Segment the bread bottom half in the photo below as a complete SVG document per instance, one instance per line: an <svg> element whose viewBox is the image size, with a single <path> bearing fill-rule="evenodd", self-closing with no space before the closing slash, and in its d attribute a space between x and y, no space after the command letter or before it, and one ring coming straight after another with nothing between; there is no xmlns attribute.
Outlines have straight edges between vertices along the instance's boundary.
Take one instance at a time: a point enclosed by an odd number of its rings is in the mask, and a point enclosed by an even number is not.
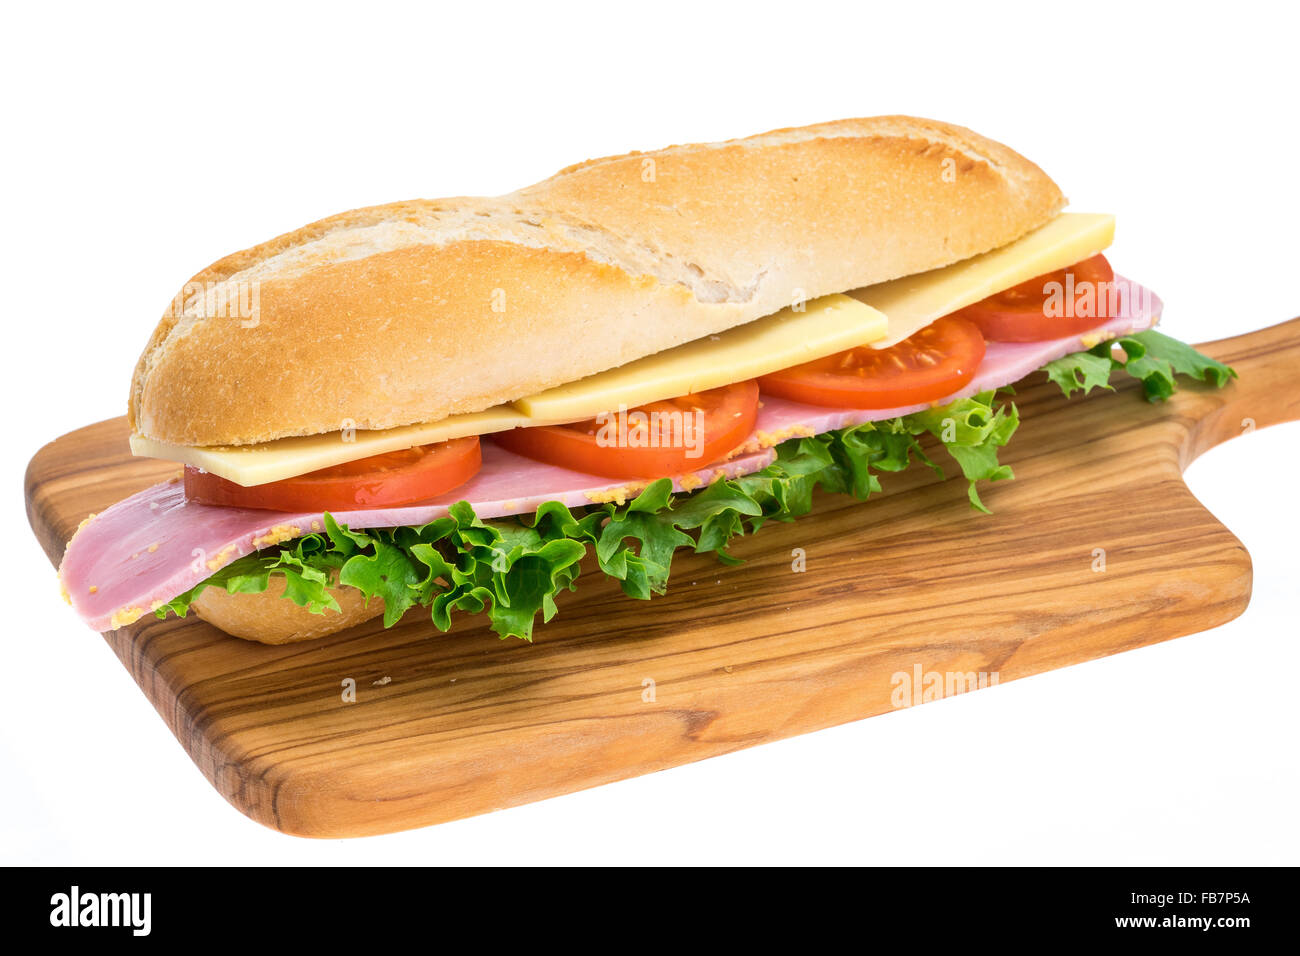
<svg viewBox="0 0 1300 956"><path fill-rule="evenodd" d="M341 612L327 610L322 614L315 614L282 597L286 582L282 576L273 576L266 591L259 593L230 593L219 587L205 588L190 606L199 617L230 635L250 641L275 645L292 643L319 638L382 615L385 609L382 598L376 597L367 602L358 588L346 586L331 587L330 593L340 605Z"/></svg>

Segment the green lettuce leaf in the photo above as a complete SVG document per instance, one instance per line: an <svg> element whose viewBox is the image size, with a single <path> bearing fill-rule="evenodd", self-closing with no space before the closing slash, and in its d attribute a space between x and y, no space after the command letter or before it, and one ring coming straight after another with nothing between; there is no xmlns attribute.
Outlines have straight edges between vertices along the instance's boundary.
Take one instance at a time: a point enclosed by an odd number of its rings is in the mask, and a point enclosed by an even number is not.
<svg viewBox="0 0 1300 956"><path fill-rule="evenodd" d="M1236 372L1228 366L1204 355L1189 345L1153 330L1101 342L1090 350L1073 354L1048 363L1044 368L1050 380L1056 383L1067 397L1080 388L1086 395L1095 387L1111 389L1110 377L1113 372L1121 371L1142 382L1144 394L1152 402L1167 400L1177 390L1175 376L1180 374L1220 388L1236 377ZM1125 359L1115 359L1114 348L1117 344L1123 352Z"/></svg>
<svg viewBox="0 0 1300 956"><path fill-rule="evenodd" d="M1099 355L1085 351L1063 357L1048 363L1043 369L1051 380L1059 386L1066 398L1080 388L1086 396L1095 388L1113 390L1109 380L1114 364L1109 354Z"/></svg>

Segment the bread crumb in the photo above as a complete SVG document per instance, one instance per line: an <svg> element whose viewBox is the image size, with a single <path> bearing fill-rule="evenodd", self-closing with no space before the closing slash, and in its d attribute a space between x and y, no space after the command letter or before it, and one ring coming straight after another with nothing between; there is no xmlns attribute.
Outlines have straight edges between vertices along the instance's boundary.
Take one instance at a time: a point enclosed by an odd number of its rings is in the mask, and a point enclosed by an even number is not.
<svg viewBox="0 0 1300 956"><path fill-rule="evenodd" d="M144 613L143 609L134 606L122 608L113 613L110 619L110 629L115 630L133 623L139 619Z"/></svg>
<svg viewBox="0 0 1300 956"><path fill-rule="evenodd" d="M390 676L385 676L381 678L372 682L372 686L384 686L390 683L392 679Z"/></svg>
<svg viewBox="0 0 1300 956"><path fill-rule="evenodd" d="M1085 349L1091 349L1102 342L1116 338L1116 333L1107 331L1096 332L1081 337L1080 340Z"/></svg>
<svg viewBox="0 0 1300 956"><path fill-rule="evenodd" d="M302 535L301 528L295 525L280 524L273 527L264 534L253 538L253 546L258 549L275 545Z"/></svg>
<svg viewBox="0 0 1300 956"><path fill-rule="evenodd" d="M643 484L632 484L585 493L588 500L598 504L613 503L620 506L625 504L629 499L634 497L647 486Z"/></svg>
<svg viewBox="0 0 1300 956"><path fill-rule="evenodd" d="M94 594L98 592L98 587L94 585L90 585L87 591L91 594Z"/></svg>
<svg viewBox="0 0 1300 956"><path fill-rule="evenodd" d="M216 555L205 562L209 570L214 571L218 570L226 565L230 556L237 550L237 546L232 544L224 548Z"/></svg>
<svg viewBox="0 0 1300 956"><path fill-rule="evenodd" d="M736 449L728 458L762 451L780 444L788 439L796 437L812 437L817 433L811 426L796 424L775 432L758 431L744 444Z"/></svg>

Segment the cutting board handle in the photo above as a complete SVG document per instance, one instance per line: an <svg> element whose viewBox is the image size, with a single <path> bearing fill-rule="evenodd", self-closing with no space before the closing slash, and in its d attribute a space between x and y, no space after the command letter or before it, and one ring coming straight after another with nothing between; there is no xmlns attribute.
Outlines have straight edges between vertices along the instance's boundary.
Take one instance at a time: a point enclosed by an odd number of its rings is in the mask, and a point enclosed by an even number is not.
<svg viewBox="0 0 1300 956"><path fill-rule="evenodd" d="M1184 447L1181 464L1184 468L1204 452L1230 439L1260 428L1300 419L1300 317L1273 326L1199 346L1202 352L1233 367L1240 376L1224 389L1190 388L1175 395L1180 413L1186 412L1194 424L1190 442Z"/></svg>

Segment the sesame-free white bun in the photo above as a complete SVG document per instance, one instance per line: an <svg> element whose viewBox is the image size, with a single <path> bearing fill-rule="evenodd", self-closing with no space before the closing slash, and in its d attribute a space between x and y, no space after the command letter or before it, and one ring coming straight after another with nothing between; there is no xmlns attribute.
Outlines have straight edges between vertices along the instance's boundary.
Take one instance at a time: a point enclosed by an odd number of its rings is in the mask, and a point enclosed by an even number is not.
<svg viewBox="0 0 1300 956"><path fill-rule="evenodd" d="M1066 203L1061 191L1039 168L1010 149L966 129L935 121L895 116L845 120L711 144L682 146L584 162L505 197L405 201L343 213L227 257L197 274L185 288L214 290L162 318L135 369L128 408L133 432L183 446L245 444L348 428L381 429L481 410L748 322L797 301L937 268L1011 242L1052 218Z"/></svg>

